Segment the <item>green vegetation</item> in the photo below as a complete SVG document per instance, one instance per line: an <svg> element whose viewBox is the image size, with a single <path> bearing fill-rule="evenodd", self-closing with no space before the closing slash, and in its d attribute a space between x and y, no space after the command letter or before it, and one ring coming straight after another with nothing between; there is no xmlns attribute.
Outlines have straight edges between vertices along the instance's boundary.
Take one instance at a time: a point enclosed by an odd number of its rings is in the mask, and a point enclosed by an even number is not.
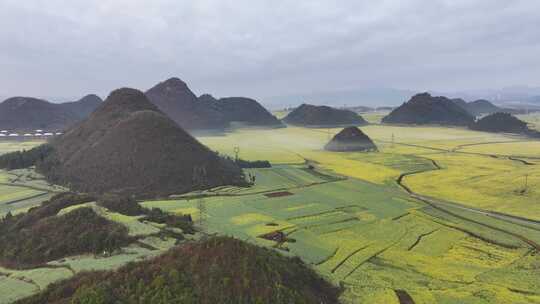
<svg viewBox="0 0 540 304"><path fill-rule="evenodd" d="M129 237L126 227L113 223L98 215L89 208L79 208L63 215L56 216L60 208L85 201L88 197L80 197L73 195L59 195L45 203L40 207L32 209L27 213L13 216L9 213L0 222L0 241L3 245L0 249L0 264L7 267L16 268L27 268L68 256L88 253L99 254L116 250L134 241Z"/></svg>
<svg viewBox="0 0 540 304"><path fill-rule="evenodd" d="M260 187L259 191L238 193L218 190L204 198L206 209L206 228L209 232L230 235L258 244L274 248L284 254L299 257L332 282L346 286L341 299L343 303L376 303L380 300L398 304L395 290L404 290L418 303L528 303L538 301L540 294L531 287L509 291L503 279L486 280L482 273L494 271L527 277L531 280L540 280L540 273L533 273L535 256L526 262L522 270L512 266L531 251L531 245L518 236L522 236L535 242L538 238L539 226L531 223L530 229L521 223L497 219L449 205L437 209L411 198L394 186L378 185L353 179L329 178L320 183L286 184L298 174L311 173L311 177L322 176L330 177L330 173L316 168L309 171L308 165L279 165L268 169L254 169L249 172L265 177L263 185L255 185L254 190ZM143 207L158 207L169 212L189 213L198 218L197 200L189 196L167 200L142 202ZM384 164L398 170L432 170L434 165L420 157L400 156ZM282 232L284 236L273 239L266 237L276 232ZM270 195L284 191L289 194L276 196ZM282 187L269 187L273 183Z"/></svg>
<svg viewBox="0 0 540 304"><path fill-rule="evenodd" d="M115 269L126 263L159 255L183 239L172 232L185 230L167 219L174 213L181 219L191 217L196 223L200 217L198 205L201 196L207 208L203 218L205 232L231 236L273 249L287 256L297 256L334 285L344 287L340 300L345 304L366 303L399 303L396 291L404 291L417 303L540 303L538 284L540 280L538 246L540 239L539 209L540 151L537 141L517 136L480 132L457 128L369 125L361 128L378 146L380 153L333 153L322 149L331 137L342 129L289 128L277 129L243 129L225 134L200 136L199 140L219 153L234 157L235 147L239 147L239 158L251 161L268 159L273 167L245 169L245 174L255 176L256 180L252 188L227 186L142 202L141 206L149 209L158 208L164 211L148 218L137 206L90 201L65 208L58 213L64 214L77 208L90 207L96 214L127 227L130 235L141 240L108 257L76 256L48 263L55 266L70 267L74 272ZM11 275L7 284L0 275L0 286L20 286L20 292L34 293L38 290ZM21 202L0 204L0 208L20 213L28 209L23 193ZM10 186L6 190L6 202L13 201L8 196L15 191L11 172L0 175ZM397 184L400 175L402 184L417 195L413 197ZM22 178L17 181L23 186L40 181ZM490 210L524 218L498 216ZM51 186L40 184L45 195ZM433 200L433 206L416 198ZM28 177L29 169L16 174ZM37 274L20 274L26 279Z"/></svg>
<svg viewBox="0 0 540 304"><path fill-rule="evenodd" d="M44 160L52 151L53 147L47 144L43 144L29 150L17 151L1 155L0 156L0 168L10 170L16 169L27 168L35 165Z"/></svg>
<svg viewBox="0 0 540 304"><path fill-rule="evenodd" d="M229 238L217 237L198 243L185 244L153 260L129 264L115 272L104 272L84 273L66 281L55 283L38 295L16 302L21 304L40 303L114 303L118 302L127 303L259 303L336 303L339 290L324 281L298 259L285 258L272 251Z"/></svg>

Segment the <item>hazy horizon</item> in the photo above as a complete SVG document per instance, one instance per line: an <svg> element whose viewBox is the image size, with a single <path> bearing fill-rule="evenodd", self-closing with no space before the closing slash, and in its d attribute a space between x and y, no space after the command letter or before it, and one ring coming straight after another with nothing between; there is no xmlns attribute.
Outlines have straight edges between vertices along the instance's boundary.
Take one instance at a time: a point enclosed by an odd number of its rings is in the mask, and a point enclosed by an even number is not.
<svg viewBox="0 0 540 304"><path fill-rule="evenodd" d="M216 96L249 96L265 102L279 96L299 96L322 92L336 92L388 88L411 91L458 92L493 91L502 88L516 86L540 87L539 72L540 31L536 25L540 13L540 2L524 1L404 1L342 1L338 3L321 1L300 1L284 4L266 1L225 3L216 1L201 1L186 3L168 0L152 1L87 1L83 3L70 1L21 1L5 0L0 5L0 62L3 68L0 74L0 96L29 96L68 99L94 92L104 98L113 89L126 86L145 90L168 77L177 76L183 79L196 94L210 93Z"/></svg>

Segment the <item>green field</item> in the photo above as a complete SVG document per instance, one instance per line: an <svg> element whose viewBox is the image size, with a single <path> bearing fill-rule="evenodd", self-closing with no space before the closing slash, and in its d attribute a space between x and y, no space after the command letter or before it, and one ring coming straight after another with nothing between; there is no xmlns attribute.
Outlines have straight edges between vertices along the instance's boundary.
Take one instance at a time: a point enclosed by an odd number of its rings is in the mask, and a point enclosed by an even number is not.
<svg viewBox="0 0 540 304"><path fill-rule="evenodd" d="M327 181L300 186L291 183L288 189L282 188L288 181L305 172L301 166L292 166L284 173L282 165L271 169L252 169L257 176L266 176L279 186L265 193L216 195L211 193L203 199L207 209L205 216L207 232L230 235L262 245L274 247L285 254L299 256L332 281L347 287L343 299L345 303L375 303L384 299L389 303L397 303L394 289L406 290L419 303L533 303L540 300L536 283L515 286L516 282L504 278L506 273L540 282L540 273L526 270L539 262L538 257L531 255L531 246L511 233L527 236L530 240L540 241L540 225L523 226L451 207L440 210L411 199L398 189L353 179ZM198 218L198 199L188 198L143 202L142 206L161 208L170 212L190 213ZM292 240L278 243L260 237L274 231L282 231ZM287 196L271 197L264 195L284 191L290 192ZM514 266L524 259L528 260L522 269ZM486 271L501 275L485 276ZM507 291L511 287L518 291ZM313 182L319 177L314 174Z"/></svg>
<svg viewBox="0 0 540 304"><path fill-rule="evenodd" d="M229 235L264 246L274 247L283 254L299 256L332 282L345 287L342 299L344 303L399 303L395 290L404 290L418 303L540 303L540 258L538 254L540 235L540 218L540 147L537 141L515 136L485 133L456 128L371 125L362 128L378 145L380 153L335 153L322 150L323 145L341 129L312 129L293 127L278 129L238 129L231 133L199 136L199 140L218 152L233 156L235 147L240 148L239 157L250 160L271 160L274 168L246 170L256 176L256 184L250 188L220 187L202 192L206 210L202 218L206 232ZM145 237L143 243L158 249L153 251L136 246L112 257L76 257L53 263L79 271L112 268L130 261L158 254L174 245L171 241L152 237L157 225L103 210L94 204L95 211L103 216L128 226L131 234ZM31 171L1 172L0 213L23 212L60 188L49 185ZM163 200L142 202L143 206L160 208L169 212L189 214L197 221L201 216L198 207L200 193L188 193ZM15 280L13 275L1 276L8 271L0 269L0 291L6 288L18 288L19 296L35 292L37 287L26 280ZM262 237L278 230L287 237L279 243ZM40 286L67 274L60 269ZM25 276L38 282L40 269ZM417 194L413 198L404 187ZM492 210L509 216L494 214Z"/></svg>
<svg viewBox="0 0 540 304"><path fill-rule="evenodd" d="M415 192L471 206L540 220L540 186L540 166L523 164L523 161L533 163L540 162L540 141L514 136L472 131L460 128L424 127L412 127L377 125L370 125L360 128L378 144L379 153L335 153L322 150L327 141L342 129L320 129L292 127L268 130L243 129L224 135L198 137L203 143L224 154L233 155L234 147L240 147L240 157L251 160L266 159L278 164L303 163L306 159L315 162L322 168L340 175L357 178L379 184L394 185L397 178L404 173L423 171L406 177L405 182ZM525 175L527 175L528 187L523 192ZM441 170L435 170L432 160L436 162Z"/></svg>

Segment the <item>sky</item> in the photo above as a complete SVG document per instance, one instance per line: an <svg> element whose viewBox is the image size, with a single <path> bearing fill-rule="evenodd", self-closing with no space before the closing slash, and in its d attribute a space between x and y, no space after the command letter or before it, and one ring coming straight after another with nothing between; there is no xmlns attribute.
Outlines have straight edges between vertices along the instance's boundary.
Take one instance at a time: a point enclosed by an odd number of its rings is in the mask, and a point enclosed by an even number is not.
<svg viewBox="0 0 540 304"><path fill-rule="evenodd" d="M259 98L311 92L383 87L415 90L454 91L500 88L508 86L540 86L540 1L476 0L385 0L373 1L351 0L329 1L306 0L284 1L230 0L215 1L207 0L84 0L0 0L0 96L73 97L95 92L104 97L113 89L127 86L146 90L158 82L173 76L184 79L196 94L211 93L217 96L248 96Z"/></svg>

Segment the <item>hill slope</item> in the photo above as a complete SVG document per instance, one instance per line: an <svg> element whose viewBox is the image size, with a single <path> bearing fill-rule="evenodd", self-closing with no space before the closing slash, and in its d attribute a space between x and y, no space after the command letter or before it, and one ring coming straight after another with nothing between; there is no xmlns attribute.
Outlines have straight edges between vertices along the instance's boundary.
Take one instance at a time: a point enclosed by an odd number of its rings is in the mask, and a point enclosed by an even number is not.
<svg viewBox="0 0 540 304"><path fill-rule="evenodd" d="M156 196L187 192L199 187L204 188L228 184L244 184L241 170L230 161L224 160L201 144L160 111L140 91L124 88L112 92L104 103L84 121L51 142L52 152L36 167L52 182L68 186L77 191L95 193L113 192L144 196ZM206 170L206 179L202 185L196 183L193 179L194 175L203 166Z"/></svg>
<svg viewBox="0 0 540 304"><path fill-rule="evenodd" d="M340 152L353 151L377 151L377 148L373 141L359 129L356 127L349 127L344 129L334 136L330 142L325 146L325 150Z"/></svg>
<svg viewBox="0 0 540 304"><path fill-rule="evenodd" d="M446 125L467 126L474 122L474 118L465 110L458 105L453 101L445 97L433 97L428 93L422 93L414 96L407 102L395 109L388 115L382 119L382 123L413 124L437 124Z"/></svg>
<svg viewBox="0 0 540 304"><path fill-rule="evenodd" d="M274 251L229 238L220 237L210 239L203 242L184 244L155 259L131 264L123 267L117 271L82 273L71 279L53 284L40 294L17 302L18 304L45 303L53 304L68 303L191 303L196 304L233 303L286 304L290 303L321 304L331 304L338 303L339 290L323 280L297 258L285 258Z"/></svg>
<svg viewBox="0 0 540 304"><path fill-rule="evenodd" d="M303 104L291 112L282 120L288 124L306 126L329 126L352 125L364 125L368 123L360 116L357 113L347 110L336 109L328 106L316 106L307 104Z"/></svg>

